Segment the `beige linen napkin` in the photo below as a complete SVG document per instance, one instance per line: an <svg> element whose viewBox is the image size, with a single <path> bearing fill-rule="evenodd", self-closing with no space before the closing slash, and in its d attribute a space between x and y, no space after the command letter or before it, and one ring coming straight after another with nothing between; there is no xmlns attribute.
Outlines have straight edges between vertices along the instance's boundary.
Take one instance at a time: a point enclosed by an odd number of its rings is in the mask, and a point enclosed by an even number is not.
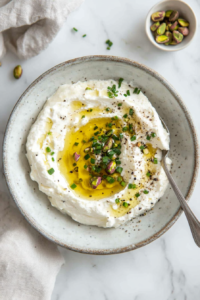
<svg viewBox="0 0 200 300"><path fill-rule="evenodd" d="M8 199L7 193L3 192L1 187L0 192L0 300L50 300L56 277L59 270L64 261L55 244L52 243L43 237L32 228Z"/></svg>
<svg viewBox="0 0 200 300"><path fill-rule="evenodd" d="M68 15L74 10L79 7L83 0L11 0L0 0L0 59L6 53L6 46L20 58L26 59L36 55L48 46L60 29L64 23Z"/></svg>

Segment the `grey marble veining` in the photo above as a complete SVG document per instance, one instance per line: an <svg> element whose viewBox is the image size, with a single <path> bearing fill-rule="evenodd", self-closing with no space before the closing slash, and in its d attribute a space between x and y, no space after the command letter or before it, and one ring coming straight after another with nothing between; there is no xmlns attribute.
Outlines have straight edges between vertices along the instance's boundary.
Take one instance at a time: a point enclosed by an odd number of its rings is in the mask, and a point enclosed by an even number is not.
<svg viewBox="0 0 200 300"><path fill-rule="evenodd" d="M1 62L0 73L0 143L2 143L7 120L14 105L23 91L27 88L30 83L46 70L61 62L73 58L93 54L107 54L127 57L144 64L154 69L164 76L176 89L183 99L193 118L197 131L200 136L200 53L199 49L200 43L197 37L188 48L180 52L166 53L155 48L148 40L145 35L144 26L145 18L148 11L157 1L153 0L131 1L107 0L87 0L77 11L71 14L59 34L46 50L39 55L27 61L21 61L9 52ZM158 300L200 300L200 251L194 243L186 220L183 214L176 224L162 237L146 247L125 254L106 256L95 256L76 253L60 248L66 262L58 275L51 300L81 299L94 300ZM189 204L200 219L200 176ZM0 159L0 198L10 198L2 173L2 159ZM12 70L17 64L21 64L24 72L21 80L15 80L12 75ZM200 2L196 0L187 1L194 9L199 20L200 14ZM105 40L109 38L113 41L113 46L110 51L106 50ZM71 31L72 26L78 28L77 33ZM2 148L0 148L0 157L2 157ZM84 33L87 37L81 38Z"/></svg>

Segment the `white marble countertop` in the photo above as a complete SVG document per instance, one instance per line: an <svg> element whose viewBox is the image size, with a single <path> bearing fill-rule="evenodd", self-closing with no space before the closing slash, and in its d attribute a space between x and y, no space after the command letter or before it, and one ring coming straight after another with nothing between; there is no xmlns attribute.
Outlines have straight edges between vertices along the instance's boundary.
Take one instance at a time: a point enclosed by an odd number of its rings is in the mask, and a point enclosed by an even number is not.
<svg viewBox="0 0 200 300"><path fill-rule="evenodd" d="M198 133L200 134L200 43L197 36L189 47L179 52L166 53L157 49L147 40L144 29L145 18L148 11L157 1L153 0L144 0L140 1L126 0L122 1L118 0L86 0L78 10L70 15L61 31L48 48L39 55L27 61L21 61L9 52L2 61L2 65L0 69L0 93L1 97L0 122L0 142L2 142L7 121L14 105L22 93L35 78L48 69L61 62L77 57L94 54L107 54L126 57L144 64L154 69L164 76L176 89L183 99L191 114ZM81 299L94 300L123 300L161 300L180 300L184 299L195 300L200 300L200 251L194 243L185 217L183 214L176 224L163 236L149 245L132 252L118 255L106 256L95 256L75 253L60 248L66 262L58 275L51 300ZM190 203L196 215L200 218L200 176ZM24 72L21 80L15 80L12 75L13 68L18 64L22 64ZM196 0L187 0L196 12L198 18L200 18L200 2ZM109 38L114 42L111 51L106 50L105 41ZM79 29L77 33L71 31L72 26ZM6 189L5 184L1 182L1 188ZM81 38L84 33L87 37ZM2 160L0 166L2 171Z"/></svg>

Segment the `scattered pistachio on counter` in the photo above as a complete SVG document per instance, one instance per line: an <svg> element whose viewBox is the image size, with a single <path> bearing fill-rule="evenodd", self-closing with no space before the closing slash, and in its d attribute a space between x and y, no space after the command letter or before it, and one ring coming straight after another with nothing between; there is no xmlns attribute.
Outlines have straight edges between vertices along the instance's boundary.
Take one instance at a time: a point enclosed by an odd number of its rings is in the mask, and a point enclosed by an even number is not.
<svg viewBox="0 0 200 300"><path fill-rule="evenodd" d="M14 74L15 79L19 79L22 75L22 73L23 71L21 66L19 65L15 67L13 71L13 76Z"/></svg>
<svg viewBox="0 0 200 300"><path fill-rule="evenodd" d="M150 28L154 35L154 37L157 43L161 44L165 44L166 46L171 45L176 45L182 42L185 36L186 37L189 33L189 28L188 30L189 25L190 25L188 21L180 17L179 16L179 11L172 10L168 10L166 11L160 11L156 12L151 15L151 18L154 23L152 24Z"/></svg>

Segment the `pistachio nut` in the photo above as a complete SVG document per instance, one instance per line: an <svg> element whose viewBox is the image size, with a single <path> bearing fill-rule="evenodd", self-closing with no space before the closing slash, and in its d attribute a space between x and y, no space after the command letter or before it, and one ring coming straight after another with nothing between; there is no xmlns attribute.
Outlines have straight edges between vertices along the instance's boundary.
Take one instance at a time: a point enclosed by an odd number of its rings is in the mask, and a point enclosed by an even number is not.
<svg viewBox="0 0 200 300"><path fill-rule="evenodd" d="M107 169L106 169L109 174L113 174L115 172L116 168L116 162L115 161L111 161L107 166Z"/></svg>
<svg viewBox="0 0 200 300"><path fill-rule="evenodd" d="M176 43L177 41L177 44L181 42L182 42L183 39L183 35L178 31L173 31L173 39Z"/></svg>
<svg viewBox="0 0 200 300"><path fill-rule="evenodd" d="M150 28L151 30L151 31L155 32L160 25L160 22L155 22L157 23L153 23Z"/></svg>
<svg viewBox="0 0 200 300"><path fill-rule="evenodd" d="M103 148L103 152L107 152L108 150L112 148L113 143L113 139L111 138L109 138L107 142L105 144Z"/></svg>
<svg viewBox="0 0 200 300"><path fill-rule="evenodd" d="M165 12L165 17L169 18L171 14L173 11L174 10L169 10Z"/></svg>
<svg viewBox="0 0 200 300"><path fill-rule="evenodd" d="M169 26L170 31L172 31L177 30L179 26L178 25L178 21L175 21L175 22L170 25L172 26Z"/></svg>
<svg viewBox="0 0 200 300"><path fill-rule="evenodd" d="M164 19L165 15L165 11L158 11L160 12L156 12L152 14L151 18L153 22L163 21L162 20Z"/></svg>
<svg viewBox="0 0 200 300"><path fill-rule="evenodd" d="M101 182L101 177L92 177L90 180L91 185L93 189L96 189L99 184L100 186Z"/></svg>
<svg viewBox="0 0 200 300"><path fill-rule="evenodd" d="M84 151L86 153L90 152L90 148L85 148Z"/></svg>
<svg viewBox="0 0 200 300"><path fill-rule="evenodd" d="M166 31L165 34L169 39L170 40L166 43L164 44L167 45L168 45L172 42L173 38L172 33L170 31Z"/></svg>
<svg viewBox="0 0 200 300"><path fill-rule="evenodd" d="M172 11L171 15L170 13L169 21L171 22L175 22L179 17L179 12L177 11Z"/></svg>
<svg viewBox="0 0 200 300"><path fill-rule="evenodd" d="M165 35L160 35L162 36L157 36L156 38L156 42L160 44L163 44L168 42L169 41L169 37Z"/></svg>
<svg viewBox="0 0 200 300"><path fill-rule="evenodd" d="M75 152L73 155L75 161L77 162L79 160L80 156L79 154Z"/></svg>
<svg viewBox="0 0 200 300"><path fill-rule="evenodd" d="M178 21L179 24L183 27L188 27L189 26L189 22L183 19L179 18Z"/></svg>
<svg viewBox="0 0 200 300"><path fill-rule="evenodd" d="M189 33L189 29L186 27L179 27L178 30L182 35L183 33L183 36L187 36Z"/></svg>
<svg viewBox="0 0 200 300"><path fill-rule="evenodd" d="M14 74L15 79L19 79L22 75L22 73L23 71L21 66L19 65L15 67L13 71L13 76Z"/></svg>
<svg viewBox="0 0 200 300"><path fill-rule="evenodd" d="M163 35L165 33L166 27L166 23L162 23L158 28L157 30L157 34L159 35Z"/></svg>
<svg viewBox="0 0 200 300"><path fill-rule="evenodd" d="M178 43L176 41L172 40L170 44L171 45L177 45Z"/></svg>

